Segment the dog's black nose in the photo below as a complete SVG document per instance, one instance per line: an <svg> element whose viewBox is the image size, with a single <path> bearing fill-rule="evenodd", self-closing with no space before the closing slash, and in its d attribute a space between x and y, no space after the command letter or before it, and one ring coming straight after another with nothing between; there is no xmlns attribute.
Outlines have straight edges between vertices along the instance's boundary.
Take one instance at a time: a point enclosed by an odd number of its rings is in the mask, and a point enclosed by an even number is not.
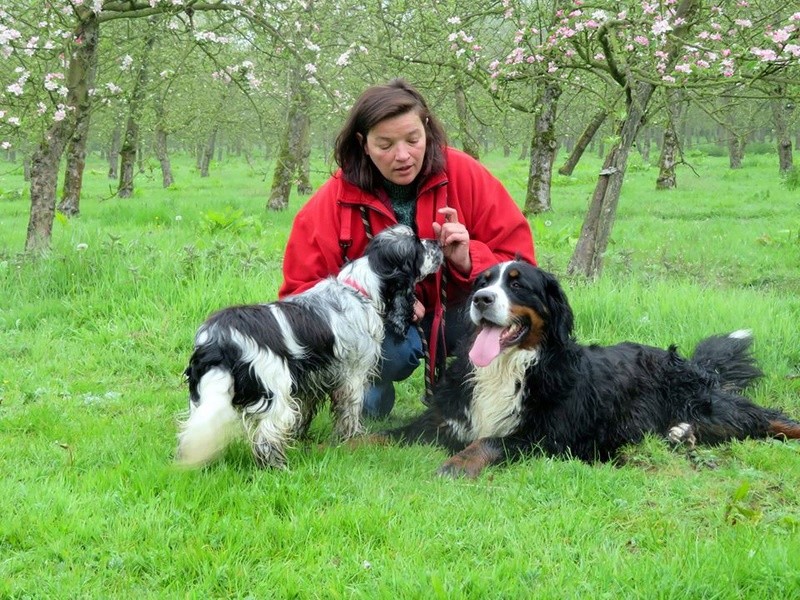
<svg viewBox="0 0 800 600"><path fill-rule="evenodd" d="M472 303L477 310L484 311L490 307L494 302L496 298L496 294L494 292L486 290L478 290L473 296Z"/></svg>

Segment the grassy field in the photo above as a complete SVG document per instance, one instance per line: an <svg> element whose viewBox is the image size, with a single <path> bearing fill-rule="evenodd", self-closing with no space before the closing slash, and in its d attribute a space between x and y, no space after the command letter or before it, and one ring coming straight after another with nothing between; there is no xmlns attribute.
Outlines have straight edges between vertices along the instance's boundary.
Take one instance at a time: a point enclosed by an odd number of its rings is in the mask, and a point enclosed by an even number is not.
<svg viewBox="0 0 800 600"><path fill-rule="evenodd" d="M252 169L242 162L212 163L211 177L201 179L186 159L175 159L176 186L163 191L156 170L139 174L133 199L112 199L103 163L95 157L88 164L80 218L55 222L52 254L35 261L21 257L29 207L19 168L0 164L0 598L720 598L800 598L800 443L748 442L701 450L691 458L654 439L627 451L626 466L588 465L573 461L537 459L490 471L475 481L438 479L433 473L446 455L436 448L363 447L354 449L329 445L330 419L320 414L308 440L289 451L290 470L278 472L256 470L246 447L235 445L221 461L200 472L182 472L171 466L177 419L188 401L182 375L196 327L210 311L227 304L274 299L279 284L282 249L301 198L293 197L289 211L266 213L269 165ZM687 352L702 336L747 327L755 331L755 352L767 375L752 392L758 403L781 407L800 419L800 194L781 185L774 156L748 156L743 169L729 172L725 159L694 155L673 192L654 192L656 170L635 159L626 181L602 279L593 285L562 278L577 315L577 334L583 342L610 343L627 339L664 346L675 342ZM563 277L600 164L590 156L573 177L554 180L552 213L532 221L540 264ZM524 196L526 163L491 155L486 162L521 203ZM400 386L393 422L420 410L420 373ZM320 160L314 183L323 181L327 169Z"/></svg>

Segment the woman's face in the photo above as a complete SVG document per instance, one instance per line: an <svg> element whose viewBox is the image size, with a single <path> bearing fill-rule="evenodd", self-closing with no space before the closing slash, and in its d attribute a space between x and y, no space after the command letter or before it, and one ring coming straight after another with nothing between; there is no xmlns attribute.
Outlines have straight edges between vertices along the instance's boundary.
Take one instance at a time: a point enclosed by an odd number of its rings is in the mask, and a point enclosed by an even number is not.
<svg viewBox="0 0 800 600"><path fill-rule="evenodd" d="M418 114L414 110L379 122L368 131L364 149L384 178L397 185L406 185L412 183L422 169L426 148L426 135L425 128Z"/></svg>

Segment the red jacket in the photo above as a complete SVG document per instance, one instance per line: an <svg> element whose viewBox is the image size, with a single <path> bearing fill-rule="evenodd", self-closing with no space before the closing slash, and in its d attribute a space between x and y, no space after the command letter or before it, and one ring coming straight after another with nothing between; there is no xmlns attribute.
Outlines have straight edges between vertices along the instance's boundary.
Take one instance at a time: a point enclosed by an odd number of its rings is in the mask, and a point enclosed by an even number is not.
<svg viewBox="0 0 800 600"><path fill-rule="evenodd" d="M421 184L416 204L416 222L418 234L423 238L434 238L432 222L444 223L444 218L436 210L446 206L456 208L459 222L465 224L470 236L470 252L472 271L466 276L453 269L447 269L447 305L459 303L467 296L473 279L489 266L518 256L535 263L533 239L527 220L501 183L480 163L465 153L448 147L446 151L446 171L430 176ZM365 207L373 235L397 222L388 202L345 181L340 169L313 195L297 214L286 247L283 264L284 281L279 291L279 297L304 291L323 278L338 273L344 261L342 242L347 246L346 253L348 260L361 256L368 242L360 208ZM426 313L441 318L440 288L441 274L422 281L418 289L418 297L425 307ZM431 353L435 356L436 340L430 340Z"/></svg>

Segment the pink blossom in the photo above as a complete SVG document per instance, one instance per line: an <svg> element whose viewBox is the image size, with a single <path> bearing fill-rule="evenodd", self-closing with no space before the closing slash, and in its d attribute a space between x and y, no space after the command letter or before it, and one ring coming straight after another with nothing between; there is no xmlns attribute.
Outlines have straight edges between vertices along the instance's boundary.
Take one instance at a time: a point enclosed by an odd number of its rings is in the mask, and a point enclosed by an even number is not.
<svg viewBox="0 0 800 600"><path fill-rule="evenodd" d="M648 46L649 44L649 40L646 36L638 35L634 37L634 41L639 44L643 46Z"/></svg>
<svg viewBox="0 0 800 600"><path fill-rule="evenodd" d="M706 69L710 67L710 63L708 61L700 59L695 62L696 66L703 69Z"/></svg>
<svg viewBox="0 0 800 600"><path fill-rule="evenodd" d="M760 49L754 47L750 49L750 52L760 58L761 62L766 62L773 61L777 59L777 55L775 51L771 49Z"/></svg>
<svg viewBox="0 0 800 600"><path fill-rule="evenodd" d="M788 44L783 48L784 52L791 53L795 58L800 58L800 45L794 44Z"/></svg>
<svg viewBox="0 0 800 600"><path fill-rule="evenodd" d="M6 89L8 92L20 97L23 93L23 87L17 81L15 83L8 85Z"/></svg>
<svg viewBox="0 0 800 600"><path fill-rule="evenodd" d="M672 28L668 21L660 17L657 17L652 26L652 33L655 35L659 35L663 34L672 29Z"/></svg>
<svg viewBox="0 0 800 600"><path fill-rule="evenodd" d="M602 53L596 53L593 57L594 59L598 61L602 61L605 60L605 55Z"/></svg>
<svg viewBox="0 0 800 600"><path fill-rule="evenodd" d="M733 22L737 25L743 28L748 28L752 27L752 22L748 19L737 19Z"/></svg>
<svg viewBox="0 0 800 600"><path fill-rule="evenodd" d="M66 118L66 112L63 108L59 108L54 114L53 120L56 122L60 122Z"/></svg>
<svg viewBox="0 0 800 600"><path fill-rule="evenodd" d="M766 33L767 37L771 38L776 44L780 44L786 42L790 37L790 33L787 28L783 28L775 31Z"/></svg>
<svg viewBox="0 0 800 600"><path fill-rule="evenodd" d="M675 71L682 72L688 74L690 74L692 71L691 65L687 63L683 63L676 65L674 68Z"/></svg>
<svg viewBox="0 0 800 600"><path fill-rule="evenodd" d="M675 83L676 79L673 76L669 75L664 75L663 77L662 75L662 80L668 83Z"/></svg>

